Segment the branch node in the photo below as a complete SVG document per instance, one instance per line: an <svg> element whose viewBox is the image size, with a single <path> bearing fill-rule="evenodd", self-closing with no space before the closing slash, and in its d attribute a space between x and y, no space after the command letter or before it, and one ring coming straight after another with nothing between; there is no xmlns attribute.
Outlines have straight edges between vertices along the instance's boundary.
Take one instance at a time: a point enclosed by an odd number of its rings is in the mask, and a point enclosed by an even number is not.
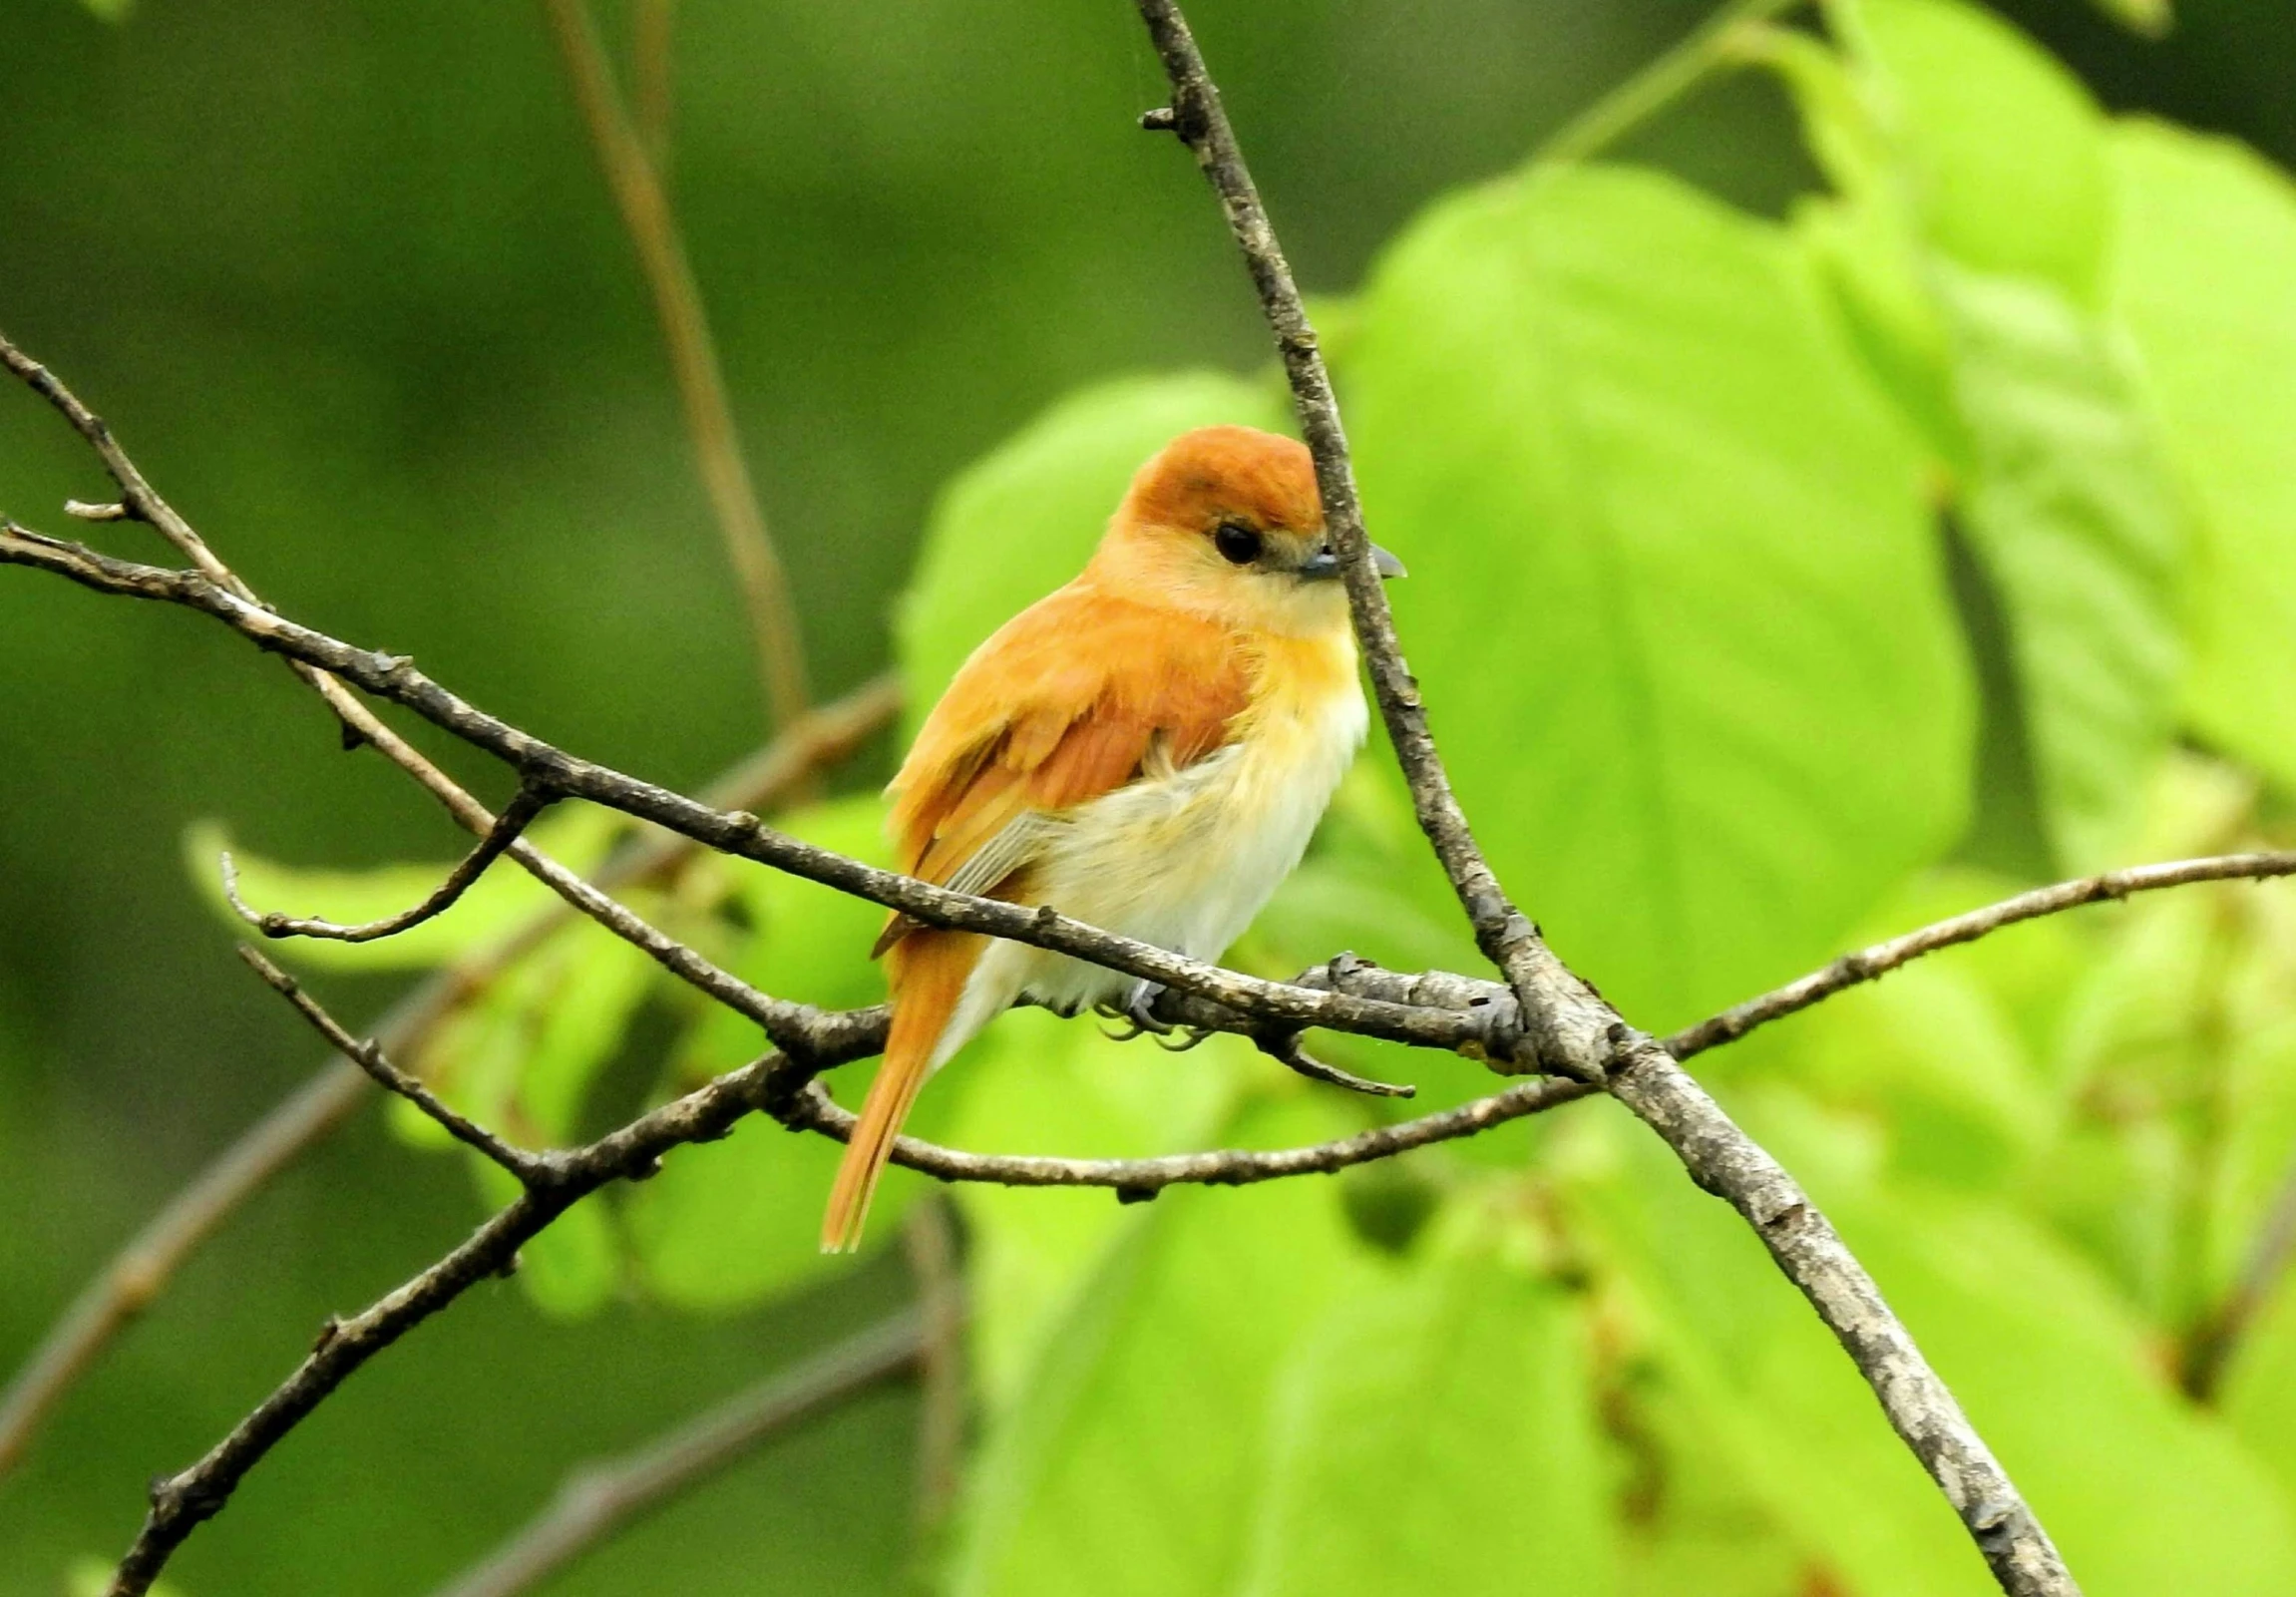
<svg viewBox="0 0 2296 1597"><path fill-rule="evenodd" d="M65 513L73 518L93 523L112 523L140 519L129 505L118 502L88 502L69 498L64 505Z"/></svg>
<svg viewBox="0 0 2296 1597"><path fill-rule="evenodd" d="M1141 113L1137 122L1141 129L1148 132L1177 133L1179 129L1178 117L1172 107L1161 107Z"/></svg>
<svg viewBox="0 0 2296 1597"><path fill-rule="evenodd" d="M744 838L754 836L762 829L763 823L757 815L745 810L735 810L727 813L724 818L727 828L737 836Z"/></svg>
<svg viewBox="0 0 2296 1597"><path fill-rule="evenodd" d="M1131 1205L1154 1201L1160 1194L1161 1188L1153 1186L1117 1186L1113 1190L1119 1205Z"/></svg>

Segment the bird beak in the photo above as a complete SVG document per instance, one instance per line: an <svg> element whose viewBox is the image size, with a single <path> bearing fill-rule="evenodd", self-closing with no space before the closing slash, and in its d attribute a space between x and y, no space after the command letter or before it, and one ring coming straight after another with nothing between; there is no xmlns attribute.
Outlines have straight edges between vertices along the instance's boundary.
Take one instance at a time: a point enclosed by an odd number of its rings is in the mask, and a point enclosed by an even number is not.
<svg viewBox="0 0 2296 1597"><path fill-rule="evenodd" d="M1341 566L1336 551L1327 546L1303 561L1297 571L1299 578L1306 581L1330 580L1340 576ZM1394 555L1373 543L1368 547L1373 569L1383 579L1401 578L1407 575L1405 567Z"/></svg>

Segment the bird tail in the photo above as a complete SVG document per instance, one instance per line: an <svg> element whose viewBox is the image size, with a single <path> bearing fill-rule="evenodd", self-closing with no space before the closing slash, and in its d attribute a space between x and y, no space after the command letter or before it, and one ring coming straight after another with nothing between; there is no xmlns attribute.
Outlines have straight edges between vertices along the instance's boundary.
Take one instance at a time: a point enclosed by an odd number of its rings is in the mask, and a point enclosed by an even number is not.
<svg viewBox="0 0 2296 1597"><path fill-rule="evenodd" d="M820 1246L825 1253L857 1251L874 1193L902 1125L927 1076L944 1055L942 1042L986 941L976 934L920 931L907 935L888 952L894 1012L881 1067L871 1086L833 1182L825 1214Z"/></svg>

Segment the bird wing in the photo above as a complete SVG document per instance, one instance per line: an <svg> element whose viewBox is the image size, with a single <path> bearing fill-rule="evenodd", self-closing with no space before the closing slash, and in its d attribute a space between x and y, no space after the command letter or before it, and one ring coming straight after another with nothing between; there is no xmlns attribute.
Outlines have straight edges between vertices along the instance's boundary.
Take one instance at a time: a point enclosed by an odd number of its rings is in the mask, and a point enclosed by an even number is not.
<svg viewBox="0 0 2296 1597"><path fill-rule="evenodd" d="M892 825L905 865L919 878L966 892L992 895L1023 872L1069 810L1137 780L1146 764L1182 769L1224 745L1250 694L1250 667L1235 632L1215 621L1132 601L1080 582L1057 592L1008 622L968 659L925 724L894 783ZM897 914L878 943L882 954L919 925Z"/></svg>

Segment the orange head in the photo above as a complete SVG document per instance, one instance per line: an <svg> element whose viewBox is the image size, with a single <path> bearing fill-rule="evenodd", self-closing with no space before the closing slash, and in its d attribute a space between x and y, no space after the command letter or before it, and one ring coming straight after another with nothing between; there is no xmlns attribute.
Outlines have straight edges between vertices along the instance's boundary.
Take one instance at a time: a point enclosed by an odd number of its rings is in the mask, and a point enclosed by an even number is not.
<svg viewBox="0 0 2296 1597"><path fill-rule="evenodd" d="M1347 608L1337 556L1329 543L1311 453L1292 439L1241 426L1214 426L1181 434L1139 469L1087 573L1096 583L1135 598L1207 614L1234 626L1267 631L1314 633L1347 626ZM1382 576L1402 576L1401 564L1374 546L1373 558Z"/></svg>

